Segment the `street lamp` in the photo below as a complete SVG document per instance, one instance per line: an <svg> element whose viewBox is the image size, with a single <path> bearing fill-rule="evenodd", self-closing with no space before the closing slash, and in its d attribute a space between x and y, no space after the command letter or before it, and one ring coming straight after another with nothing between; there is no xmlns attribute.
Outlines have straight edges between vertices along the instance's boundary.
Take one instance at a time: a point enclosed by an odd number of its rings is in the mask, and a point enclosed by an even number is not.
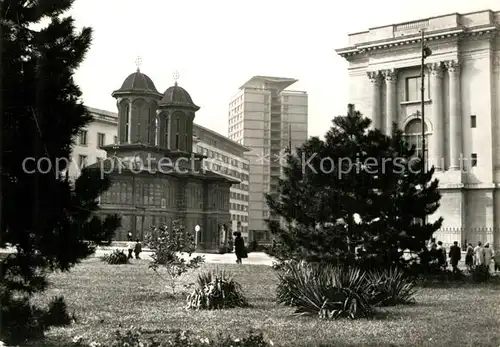
<svg viewBox="0 0 500 347"><path fill-rule="evenodd" d="M421 169L423 175L425 172L426 161L425 158L426 149L425 132L425 84L424 86L425 76L424 70L425 64L425 59L431 55L432 53L431 49L425 45L424 38L424 31L422 28L421 33L421 118L422 148L422 165Z"/></svg>
<svg viewBox="0 0 500 347"><path fill-rule="evenodd" d="M195 247L197 250L198 243L199 233L200 229L201 229L199 225L196 225L194 229L195 231Z"/></svg>
<svg viewBox="0 0 500 347"><path fill-rule="evenodd" d="M425 45L424 36L424 28L421 31L421 125L422 147L422 168L421 166L422 177L426 171L426 152L425 129L425 85L424 87L425 76L424 69L425 59L431 55L432 53L431 49ZM427 217L424 213L422 220L423 225L425 225Z"/></svg>

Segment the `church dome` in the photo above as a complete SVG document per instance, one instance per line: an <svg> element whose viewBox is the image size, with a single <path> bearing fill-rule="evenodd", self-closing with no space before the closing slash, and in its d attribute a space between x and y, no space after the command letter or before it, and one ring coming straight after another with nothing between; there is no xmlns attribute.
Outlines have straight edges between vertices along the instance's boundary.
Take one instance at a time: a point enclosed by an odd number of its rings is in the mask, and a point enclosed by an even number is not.
<svg viewBox="0 0 500 347"><path fill-rule="evenodd" d="M192 99L188 92L183 88L177 85L177 81L174 86L170 87L165 91L161 100L159 104L161 106L178 106L192 108L198 111L199 107L193 103Z"/></svg>
<svg viewBox="0 0 500 347"><path fill-rule="evenodd" d="M151 78L145 74L141 73L139 69L137 71L131 74L126 78L122 84L121 88L113 92L113 96L118 93L141 93L161 95L156 88Z"/></svg>

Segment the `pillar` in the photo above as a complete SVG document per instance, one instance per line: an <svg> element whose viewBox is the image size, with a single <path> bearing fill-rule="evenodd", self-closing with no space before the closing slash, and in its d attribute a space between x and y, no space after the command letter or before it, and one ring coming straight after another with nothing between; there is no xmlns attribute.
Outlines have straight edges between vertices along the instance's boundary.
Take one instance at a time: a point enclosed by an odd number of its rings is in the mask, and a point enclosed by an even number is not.
<svg viewBox="0 0 500 347"><path fill-rule="evenodd" d="M460 99L461 101L460 92L460 66L458 61L455 60L446 62L446 67L448 71L449 79L449 144L450 170L457 170L461 169L460 157L462 154L462 121Z"/></svg>
<svg viewBox="0 0 500 347"><path fill-rule="evenodd" d="M385 79L387 88L386 93L386 116L385 133L390 136L392 134L392 130L393 122L397 122L397 97L396 93L397 79L397 70L393 69L384 71L383 75Z"/></svg>
<svg viewBox="0 0 500 347"><path fill-rule="evenodd" d="M444 170L444 138L445 140L444 126L442 81L443 77L443 67L441 62L438 63L434 63L428 64L431 79L430 82L432 106L431 113L431 118L433 126L433 132L429 142L429 155L431 162L430 164L434 166L436 170Z"/></svg>
<svg viewBox="0 0 500 347"><path fill-rule="evenodd" d="M378 129L382 129L381 118L381 76L379 71L371 71L367 73L369 78L372 83L373 88L372 91L372 115L371 119L372 121L371 128Z"/></svg>

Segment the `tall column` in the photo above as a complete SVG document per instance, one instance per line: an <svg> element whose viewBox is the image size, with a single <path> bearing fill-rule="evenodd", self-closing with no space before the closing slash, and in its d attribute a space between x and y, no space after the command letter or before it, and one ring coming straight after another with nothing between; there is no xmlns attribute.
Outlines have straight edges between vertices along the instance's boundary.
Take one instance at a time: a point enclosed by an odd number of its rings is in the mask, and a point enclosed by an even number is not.
<svg viewBox="0 0 500 347"><path fill-rule="evenodd" d="M396 92L397 74L397 70L392 69L384 71L383 75L385 79L387 88L386 93L386 117L385 132L388 136L392 134L392 128L393 122L397 122L397 97Z"/></svg>
<svg viewBox="0 0 500 347"><path fill-rule="evenodd" d="M427 65L430 72L431 79L430 82L432 106L431 114L431 118L433 126L433 131L429 145L429 156L431 160L430 164L434 166L436 170L444 170L444 140L445 136L444 129L443 100L443 86L442 88L443 71L442 62L437 63L432 63Z"/></svg>
<svg viewBox="0 0 500 347"><path fill-rule="evenodd" d="M381 76L379 71L371 71L367 73L369 78L372 83L373 88L372 93L372 115L371 119L372 121L371 128L382 129L381 114Z"/></svg>
<svg viewBox="0 0 500 347"><path fill-rule="evenodd" d="M460 156L462 153L462 121L460 99L461 101L460 92L460 67L459 62L454 60L446 62L446 68L448 69L449 79L449 142L450 170L460 170Z"/></svg>

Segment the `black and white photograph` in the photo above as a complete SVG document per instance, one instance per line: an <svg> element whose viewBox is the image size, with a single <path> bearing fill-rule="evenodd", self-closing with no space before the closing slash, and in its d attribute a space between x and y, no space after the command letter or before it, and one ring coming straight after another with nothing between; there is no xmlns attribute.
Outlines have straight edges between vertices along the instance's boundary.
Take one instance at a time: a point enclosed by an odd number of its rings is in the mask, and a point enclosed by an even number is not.
<svg viewBox="0 0 500 347"><path fill-rule="evenodd" d="M201 0L0 0L0 347L189 347L500 346L500 2L496 0L356 0L351 2L262 0L247 1Z"/></svg>

